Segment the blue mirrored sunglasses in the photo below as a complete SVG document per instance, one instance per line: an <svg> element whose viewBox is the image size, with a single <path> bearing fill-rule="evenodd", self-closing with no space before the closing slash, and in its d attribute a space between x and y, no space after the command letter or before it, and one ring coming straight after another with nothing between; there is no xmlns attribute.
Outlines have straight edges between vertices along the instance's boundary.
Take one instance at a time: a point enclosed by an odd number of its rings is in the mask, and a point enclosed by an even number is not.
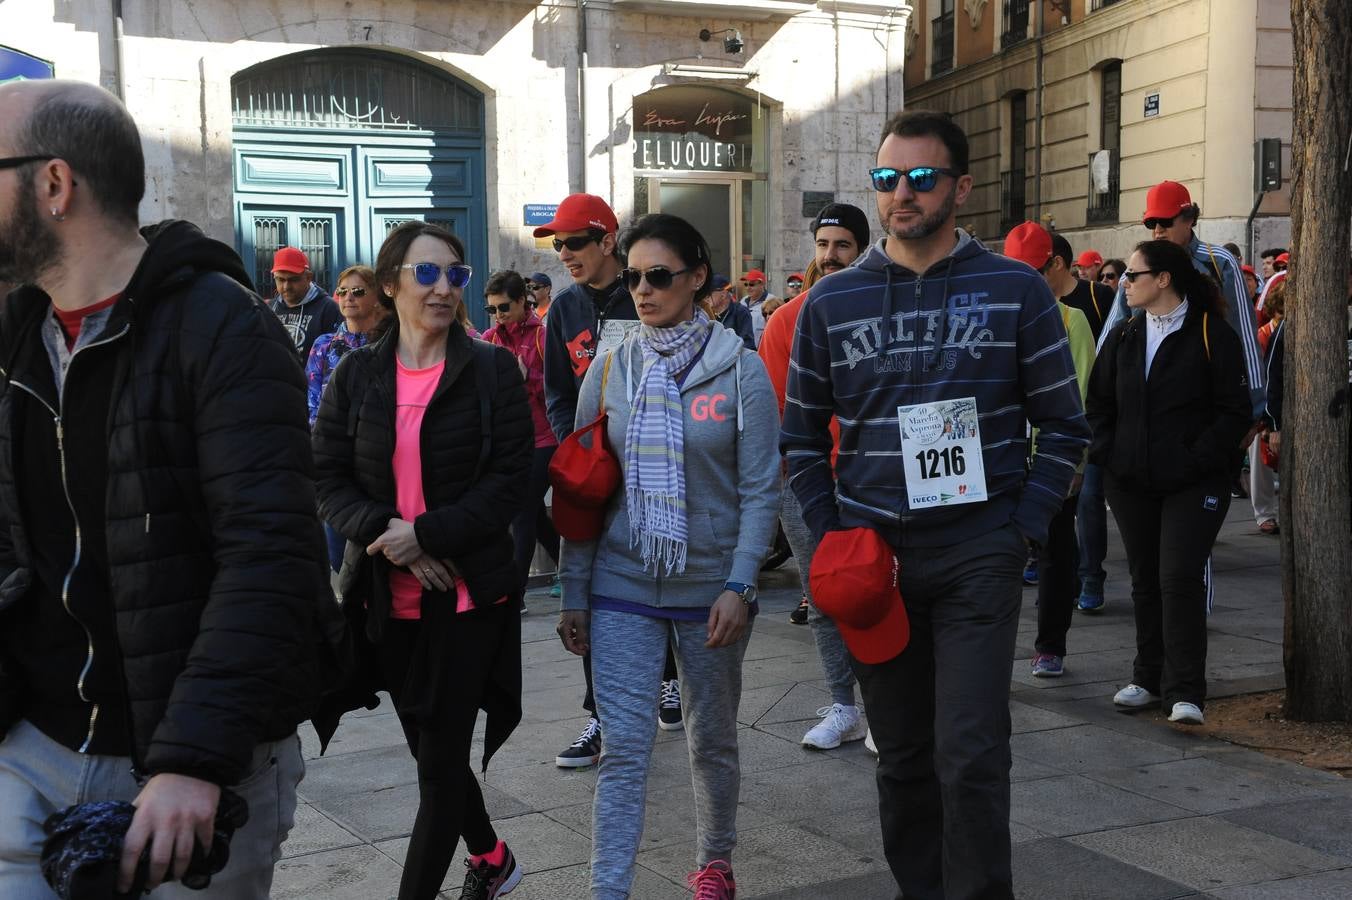
<svg viewBox="0 0 1352 900"><path fill-rule="evenodd" d="M889 193L894 192L902 178L906 179L912 191L919 193L929 192L936 186L940 175L949 175L956 178L961 174L954 169L930 167L917 167L904 171L889 167L879 167L871 169L869 174L875 191Z"/></svg>
<svg viewBox="0 0 1352 900"><path fill-rule="evenodd" d="M435 285L443 272L442 267L434 263L424 262L413 264L402 264L401 268L413 270L415 279L421 286L430 287ZM456 288L464 288L470 280L472 273L472 266L462 263L455 263L445 267L444 272L449 285Z"/></svg>

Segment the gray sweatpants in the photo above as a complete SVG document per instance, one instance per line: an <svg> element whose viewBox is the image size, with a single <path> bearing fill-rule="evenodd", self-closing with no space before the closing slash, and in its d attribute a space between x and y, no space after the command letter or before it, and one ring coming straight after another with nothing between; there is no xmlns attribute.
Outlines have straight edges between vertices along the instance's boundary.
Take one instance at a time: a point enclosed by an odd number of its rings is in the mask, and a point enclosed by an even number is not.
<svg viewBox="0 0 1352 900"><path fill-rule="evenodd" d="M809 623L833 702L848 706L856 706L855 691L856 679L850 664L850 658L837 628L832 620L820 613L812 600L809 581L810 564L818 543L804 522L798 500L793 490L786 483L783 490L780 521L799 568L803 595L809 599Z"/></svg>
<svg viewBox="0 0 1352 900"><path fill-rule="evenodd" d="M604 724L604 737L593 808L593 844L591 878L593 900L624 900L629 897L643 824L648 770L657 729L658 707L656 700L669 636L674 638L695 803L698 866L718 858L731 861L740 784L737 729L743 661L751 631L751 622L739 643L719 649L706 649L706 622L682 622L598 609L591 615L590 634L594 689L598 716Z"/></svg>

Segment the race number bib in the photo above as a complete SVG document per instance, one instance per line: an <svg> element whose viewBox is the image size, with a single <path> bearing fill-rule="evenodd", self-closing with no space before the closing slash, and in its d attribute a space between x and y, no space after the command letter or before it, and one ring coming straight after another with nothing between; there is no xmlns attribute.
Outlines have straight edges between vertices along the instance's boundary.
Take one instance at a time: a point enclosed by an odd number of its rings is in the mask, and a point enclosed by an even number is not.
<svg viewBox="0 0 1352 900"><path fill-rule="evenodd" d="M600 333L596 350L597 355L616 349L620 345L630 332L640 324L638 320L620 320L608 319L601 324Z"/></svg>
<svg viewBox="0 0 1352 900"><path fill-rule="evenodd" d="M986 501L987 493L976 400L972 397L931 403L898 407L905 474L910 510Z"/></svg>

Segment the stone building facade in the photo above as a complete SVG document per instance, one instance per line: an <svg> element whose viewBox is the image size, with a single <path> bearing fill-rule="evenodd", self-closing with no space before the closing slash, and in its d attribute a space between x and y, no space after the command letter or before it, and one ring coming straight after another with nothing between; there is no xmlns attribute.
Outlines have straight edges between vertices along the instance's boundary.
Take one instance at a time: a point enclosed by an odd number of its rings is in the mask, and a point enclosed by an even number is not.
<svg viewBox="0 0 1352 900"><path fill-rule="evenodd" d="M610 199L622 221L656 208L684 213L702 224L732 277L752 267L768 271L772 289L811 258L808 219L829 198L874 208L867 175L885 117L902 106L902 71L910 8L898 0L546 0L537 4L500 0L305 0L10 0L0 6L0 42L52 62L57 76L99 82L122 95L142 129L150 177L142 218L184 217L234 245L264 275L271 246L291 242L312 251L327 278L352 261L370 262L387 228L412 216L448 222L467 239L475 266L564 274L528 226L570 191L586 190Z"/></svg>
<svg viewBox="0 0 1352 900"><path fill-rule="evenodd" d="M971 136L975 190L963 217L981 237L994 242L1024 218L1038 218L1069 234L1072 244L1119 257L1144 236L1139 224L1148 187L1166 178L1183 182L1203 211L1199 232L1212 242L1234 241L1248 251L1247 220L1255 204L1255 141L1264 138L1279 139L1283 178L1280 188L1262 195L1253 230L1253 249L1289 244L1292 47L1290 4L1281 0L917 0L908 35L905 86L908 106L938 108L954 114Z"/></svg>

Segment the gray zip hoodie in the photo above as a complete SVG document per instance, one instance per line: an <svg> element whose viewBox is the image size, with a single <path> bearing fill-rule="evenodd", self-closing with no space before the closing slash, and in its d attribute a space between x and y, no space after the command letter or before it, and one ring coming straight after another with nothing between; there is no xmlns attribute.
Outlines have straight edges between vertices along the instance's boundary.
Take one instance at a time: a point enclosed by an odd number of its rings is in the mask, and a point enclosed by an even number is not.
<svg viewBox="0 0 1352 900"><path fill-rule="evenodd" d="M762 361L734 332L714 325L704 351L691 370L682 387L688 550L685 572L668 576L644 570L639 549L632 545L623 487L615 492L606 511L602 535L597 541L563 543L560 568L564 610L587 610L593 594L656 607L711 607L728 580L755 586L760 567L774 539L780 505L779 424L777 403ZM637 329L616 349L605 390L609 440L623 471L625 439L631 413L631 399L640 382L643 361ZM590 423L599 414L600 384L607 359L599 355L588 370L579 395L576 418L577 428Z"/></svg>

